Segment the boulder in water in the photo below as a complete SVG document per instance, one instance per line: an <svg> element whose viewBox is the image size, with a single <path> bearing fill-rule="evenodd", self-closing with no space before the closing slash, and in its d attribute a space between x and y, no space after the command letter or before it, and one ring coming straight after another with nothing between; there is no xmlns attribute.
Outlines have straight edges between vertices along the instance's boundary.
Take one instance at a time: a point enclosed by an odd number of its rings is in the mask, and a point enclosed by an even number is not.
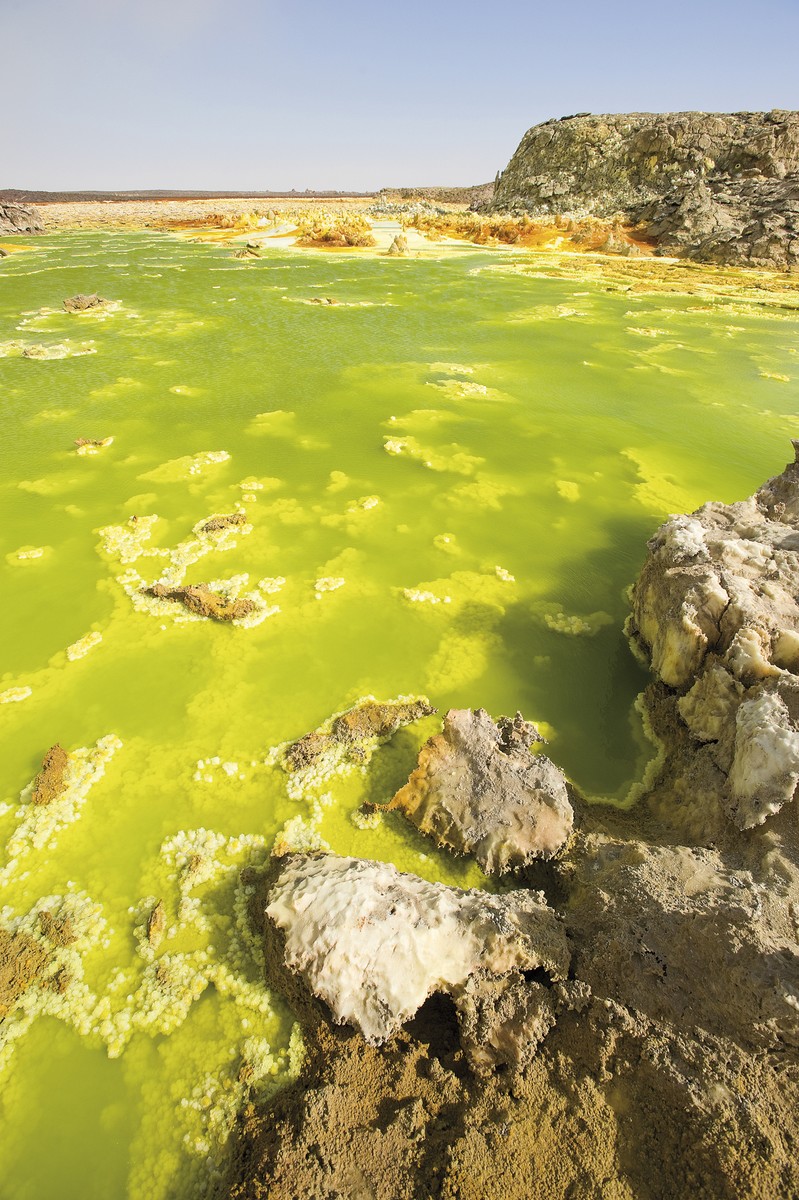
<svg viewBox="0 0 799 1200"><path fill-rule="evenodd" d="M451 710L446 714L442 732L431 738L420 751L417 767L387 807L400 810L421 832L433 836L438 844L460 854L472 854L487 874L501 874L527 865L537 859L551 859L567 843L573 828L573 815L564 774L544 754L532 755L528 748L541 738L535 726L525 721L520 714L494 722L485 710Z"/></svg>

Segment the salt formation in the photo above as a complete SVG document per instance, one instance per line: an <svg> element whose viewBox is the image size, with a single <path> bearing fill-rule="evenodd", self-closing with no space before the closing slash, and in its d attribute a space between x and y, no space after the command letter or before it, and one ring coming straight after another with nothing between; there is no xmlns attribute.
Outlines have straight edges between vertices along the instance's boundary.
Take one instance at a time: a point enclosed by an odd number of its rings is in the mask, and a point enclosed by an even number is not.
<svg viewBox="0 0 799 1200"><path fill-rule="evenodd" d="M248 536L253 528L242 510L231 513L211 515L196 522L193 527L193 537L167 548L147 546L158 519L156 515L132 516L124 526L107 526L100 529L100 548L108 556L131 568L117 577L136 610L178 623L210 619L229 622L239 627L252 627L281 612L279 606L267 604L266 596L280 590L286 580L282 578L266 578L251 589L247 573L196 584L184 585L187 568L210 553L236 549L236 535ZM140 560L154 560L160 564L160 578L151 583L131 566Z"/></svg>
<svg viewBox="0 0 799 1200"><path fill-rule="evenodd" d="M263 1102L280 1084L298 1076L305 1051L298 1026L288 1028L260 977L264 967L261 941L251 930L248 912L255 890L252 867L260 866L269 854L263 838L251 835L229 839L208 829L180 831L161 846L164 898L145 897L132 912L138 912L138 960L107 973L101 970L103 990L96 990L97 950L108 952L115 937L101 906L82 892L41 896L28 911L18 915L9 905L0 910L0 1074L9 1066L15 1046L41 1016L53 1017L72 1027L78 1035L101 1041L111 1059L123 1054L134 1033L165 1037L175 1032L209 986L231 1001L219 1037L225 1041L222 1064L192 1079L175 1111L172 1096L157 1097L158 1119L178 1124L186 1150L197 1157L196 1191L217 1175L238 1113L255 1098ZM210 883L210 899L195 892ZM187 941L197 948L184 950Z"/></svg>
<svg viewBox="0 0 799 1200"><path fill-rule="evenodd" d="M67 647L66 653L69 661L74 661L84 657L96 646L102 642L102 635L97 631L92 631L85 635L76 642Z"/></svg>
<svg viewBox="0 0 799 1200"><path fill-rule="evenodd" d="M226 450L200 452L194 455L187 455L166 462L139 477L143 480L159 483L184 482L206 473L210 468L230 460L230 455Z"/></svg>
<svg viewBox="0 0 799 1200"><path fill-rule="evenodd" d="M400 438L384 437L384 451L393 456L403 456L420 463L426 468L438 472L450 472L458 475L471 476L475 474L476 469L486 461L482 457L470 454L463 450L455 442L438 451L422 446L414 436L409 435Z"/></svg>
<svg viewBox="0 0 799 1200"><path fill-rule="evenodd" d="M102 449L112 444L114 440L113 436L109 436L101 439L92 439L81 437L75 439L76 453L82 456L94 456Z"/></svg>
<svg viewBox="0 0 799 1200"><path fill-rule="evenodd" d="M68 754L58 743L47 751L41 770L20 794L20 802L16 813L18 822L6 845L6 863L0 872L0 883L6 883L16 875L21 860L36 850L54 849L57 835L68 825L78 819L92 787L104 776L107 765L122 746L121 740L112 734L99 739L93 748L78 748Z"/></svg>
<svg viewBox="0 0 799 1200"><path fill-rule="evenodd" d="M565 978L570 956L564 928L540 892L518 891L501 896L452 888L399 872L390 865L326 854L317 856L291 855L268 892L266 915L285 936L285 960L290 969L301 974L310 989L328 1004L336 1022L354 1024L369 1042L377 1045L391 1037L434 992L445 992L470 1009L474 1002L463 999L470 981L477 976L493 981L514 971L541 970L554 981Z"/></svg>
<svg viewBox="0 0 799 1200"><path fill-rule="evenodd" d="M500 874L555 855L567 842L573 827L573 814L563 773L545 755L530 755L529 747L542 739L538 730L518 713L514 719L503 717L495 724L486 711L451 710L446 714L442 732L431 738L420 751L417 767L387 807L400 810L421 832L434 836L438 844L460 854L472 854L487 874Z"/></svg>
<svg viewBox="0 0 799 1200"><path fill-rule="evenodd" d="M633 612L628 628L634 643L650 653L653 670L666 685L685 693L678 701L679 714L695 740L707 744L714 764L723 777L722 796L731 819L741 830L761 823L792 798L799 778L799 526L799 441L793 442L797 460L747 500L732 504L708 503L691 515L670 518L649 543L650 555L633 592Z"/></svg>
<svg viewBox="0 0 799 1200"><path fill-rule="evenodd" d="M284 769L293 774L307 772L308 768L324 768L327 761L338 763L344 755L354 755L361 762L365 762L368 753L398 730L399 726L407 725L435 712L423 696L403 696L381 703L372 696L366 696L346 712L337 713L317 729L305 734L296 742L277 747L271 756L281 759Z"/></svg>
<svg viewBox="0 0 799 1200"><path fill-rule="evenodd" d="M51 344L30 343L19 340L0 343L0 358L20 356L27 359L49 361L87 355L97 353L92 343L86 343L74 344L68 341L63 343Z"/></svg>

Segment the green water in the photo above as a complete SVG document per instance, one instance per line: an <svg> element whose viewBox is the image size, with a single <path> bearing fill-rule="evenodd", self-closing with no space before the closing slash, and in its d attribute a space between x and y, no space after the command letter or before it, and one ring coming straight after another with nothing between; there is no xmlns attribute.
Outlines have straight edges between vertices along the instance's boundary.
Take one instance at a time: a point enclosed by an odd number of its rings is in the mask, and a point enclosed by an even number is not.
<svg viewBox="0 0 799 1200"><path fill-rule="evenodd" d="M550 753L587 795L623 800L650 753L632 705L645 680L621 636L628 588L642 562L646 539L668 513L745 496L786 460L798 422L797 317L777 309L608 290L603 284L529 277L515 269L529 259L511 251L464 252L421 261L274 250L259 262L234 262L229 250L187 244L161 234L51 234L0 265L0 350L3 644L1 692L30 688L30 696L0 705L2 920L40 939L38 909L69 912L79 936L64 958L70 976L63 994L36 988L0 1027L1 1200L146 1200L203 1193L248 1079L262 1095L296 1069L299 1055L291 1014L262 988L257 947L247 936L240 868L263 860L281 830L456 884L481 885L477 869L446 859L393 816L373 825L357 817L362 799L387 799L406 776L434 719L397 734L363 769L310 781L299 796L268 752L365 696L427 695L438 707L483 705L495 716L520 709L551 735ZM177 605L143 607L138 588L159 578L168 560L139 552L192 542L183 582L231 579L269 615L250 629L184 619ZM90 751L111 734L122 743L61 824L26 834L31 803L18 799L51 744ZM77 291L97 291L122 305L103 317L46 312ZM240 504L248 526L198 545L191 527ZM157 899L164 900L168 933L156 949L147 946L143 924ZM66 357L40 361L7 349L10 342L66 348ZM77 456L74 438L115 438L94 456ZM93 631L102 639L73 661L65 651ZM118 558L120 533L136 546L127 564ZM335 307L307 304L313 296L334 296Z"/></svg>

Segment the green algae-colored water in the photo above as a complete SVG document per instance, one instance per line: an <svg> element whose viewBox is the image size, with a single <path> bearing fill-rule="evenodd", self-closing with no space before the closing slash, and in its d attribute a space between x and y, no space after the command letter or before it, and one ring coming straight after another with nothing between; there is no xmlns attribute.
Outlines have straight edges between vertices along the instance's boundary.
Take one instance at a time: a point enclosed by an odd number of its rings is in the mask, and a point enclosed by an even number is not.
<svg viewBox="0 0 799 1200"><path fill-rule="evenodd" d="M234 1112L249 1087L262 1096L296 1071L302 1050L289 1011L261 985L261 963L244 914L250 886L239 871L266 858L276 838L380 859L446 882L482 886L478 869L442 856L392 815L380 821L359 816L362 799L386 800L405 778L435 718L400 732L361 768L291 781L269 752L366 696L427 695L436 706L484 706L495 716L520 709L547 729L551 755L587 795L623 801L651 754L632 704L646 679L622 637L627 590L643 560L646 539L668 513L745 496L785 461L799 406L796 315L755 305L608 290L602 283L525 276L519 252L465 251L421 261L275 250L259 262L235 262L227 249L190 245L162 234L52 234L0 263L0 338L3 627L0 820L1 922L43 943L42 909L70 922L56 956L60 978L30 989L0 1025L0 1195L6 1200L202 1195L220 1160ZM255 619L238 626L190 618L178 604L144 598L140 588L162 578L173 584L206 581L255 601ZM51 809L37 809L23 791L55 741L74 754L69 793ZM72 315L59 311L64 296L95 291L120 303L113 311ZM245 512L247 523L217 535L200 530L211 515ZM147 940L147 917L163 901L165 932ZM76 454L77 437L115 440L95 454Z"/></svg>

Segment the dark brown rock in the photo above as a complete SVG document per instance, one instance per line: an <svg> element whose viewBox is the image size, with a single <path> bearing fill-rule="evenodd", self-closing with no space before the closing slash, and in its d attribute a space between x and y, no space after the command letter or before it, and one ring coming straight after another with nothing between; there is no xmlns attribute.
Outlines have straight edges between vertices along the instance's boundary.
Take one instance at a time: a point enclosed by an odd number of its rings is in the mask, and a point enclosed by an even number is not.
<svg viewBox="0 0 799 1200"><path fill-rule="evenodd" d="M152 947L157 947L163 939L166 927L166 916L163 901L159 900L153 908L148 917L146 927L146 934L148 942Z"/></svg>

